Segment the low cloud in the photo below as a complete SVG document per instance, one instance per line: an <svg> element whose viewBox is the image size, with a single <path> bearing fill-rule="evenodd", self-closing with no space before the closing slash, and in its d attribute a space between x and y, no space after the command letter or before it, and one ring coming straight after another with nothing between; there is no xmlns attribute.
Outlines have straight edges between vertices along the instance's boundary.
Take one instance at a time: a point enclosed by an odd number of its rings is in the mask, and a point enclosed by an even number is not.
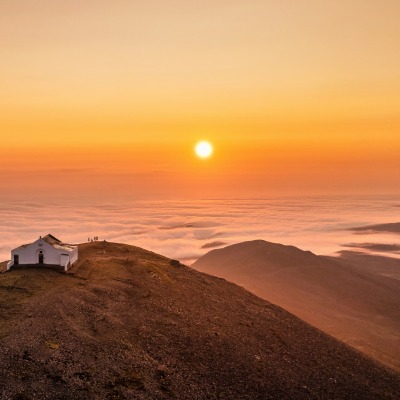
<svg viewBox="0 0 400 400"><path fill-rule="evenodd" d="M171 201L152 201L108 202L97 204L82 201L53 201L43 202L14 200L0 202L0 261L9 259L11 249L25 243L29 243L46 234L51 233L67 243L82 243L95 236L105 240L135 245L183 262L189 265L204 254L210 249L254 239L259 239L291 245L320 254L333 254L340 249L342 243L353 245L354 235L350 227L360 225L360 230L383 225L367 225L363 219L374 215L374 207L390 211L390 207L377 206L368 201L362 210L358 211L360 205L359 200L347 205L346 212L332 214L333 205L325 199L316 199L308 198L304 200L286 198L282 199ZM395 237L400 232L400 224L383 224ZM370 244L377 244L380 240L370 235ZM385 238L386 244L397 239ZM396 248L387 251L398 252ZM385 233L379 232L380 237Z"/></svg>
<svg viewBox="0 0 400 400"><path fill-rule="evenodd" d="M205 244L200 248L205 249L221 247L227 244L226 242L216 241L212 242L210 242Z"/></svg>
<svg viewBox="0 0 400 400"><path fill-rule="evenodd" d="M400 233L400 222L395 222L397 223L389 223L381 224L356 227L351 228L349 229L355 233L358 233L365 234L382 232L395 233Z"/></svg>
<svg viewBox="0 0 400 400"><path fill-rule="evenodd" d="M351 243L342 245L344 247L352 248L370 250L368 251L384 252L393 253L391 252L400 253L400 245L396 244L391 244L371 243Z"/></svg>

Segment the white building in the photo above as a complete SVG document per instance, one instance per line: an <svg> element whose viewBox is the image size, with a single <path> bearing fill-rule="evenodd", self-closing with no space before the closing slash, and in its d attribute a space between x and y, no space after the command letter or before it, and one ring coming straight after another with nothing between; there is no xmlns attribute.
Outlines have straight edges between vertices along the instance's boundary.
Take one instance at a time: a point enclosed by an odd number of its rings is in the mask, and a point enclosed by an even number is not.
<svg viewBox="0 0 400 400"><path fill-rule="evenodd" d="M23 245L11 251L11 260L7 265L7 270L14 266L22 265L29 266L62 266L66 272L78 259L78 247L62 243L61 241L50 234L48 234L32 243Z"/></svg>

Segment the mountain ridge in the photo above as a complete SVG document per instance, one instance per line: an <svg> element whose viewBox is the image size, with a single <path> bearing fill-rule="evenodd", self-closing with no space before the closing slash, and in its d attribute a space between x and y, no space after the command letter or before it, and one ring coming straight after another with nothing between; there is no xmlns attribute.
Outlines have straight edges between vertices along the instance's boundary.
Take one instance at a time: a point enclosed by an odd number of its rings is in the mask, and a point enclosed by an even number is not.
<svg viewBox="0 0 400 400"><path fill-rule="evenodd" d="M390 260L390 267L381 274L378 267L364 258L344 258L321 256L289 246L258 240L241 243L210 251L191 266L195 269L225 278L246 288L259 296L280 306L326 332L348 343L390 366L400 370L400 350L398 346L400 339L400 280L394 278L396 260ZM397 263L400 276L400 259Z"/></svg>
<svg viewBox="0 0 400 400"><path fill-rule="evenodd" d="M400 378L398 374L318 330L282 309L223 279L216 278L179 264L172 265L170 259L133 246L106 242L96 242L79 245L80 258L69 274L37 269L20 269L0 274L1 305L0 334L1 353L0 372L6 379L0 382L0 398L20 400L36 397L46 399L256 399L313 399L334 398L361 399L395 399L400 391Z"/></svg>

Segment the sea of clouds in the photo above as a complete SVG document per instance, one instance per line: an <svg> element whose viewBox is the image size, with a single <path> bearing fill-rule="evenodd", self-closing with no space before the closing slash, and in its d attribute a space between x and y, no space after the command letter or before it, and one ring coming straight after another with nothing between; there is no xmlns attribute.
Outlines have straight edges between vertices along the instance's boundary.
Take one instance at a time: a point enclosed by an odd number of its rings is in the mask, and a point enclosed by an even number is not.
<svg viewBox="0 0 400 400"><path fill-rule="evenodd" d="M98 203L81 203L77 201L51 201L47 202L14 200L0 202L0 260L10 259L10 250L22 244L31 242L49 233L68 243L83 243L96 236L101 240L132 244L190 264L212 249L248 240L260 239L291 245L320 254L333 255L349 243L352 249L373 252L384 251L394 257L399 254L398 247L400 235L393 233L369 233L367 241L350 231L353 227L398 221L400 199L389 197L323 197L293 197L262 199L230 199L147 201L133 201Z"/></svg>

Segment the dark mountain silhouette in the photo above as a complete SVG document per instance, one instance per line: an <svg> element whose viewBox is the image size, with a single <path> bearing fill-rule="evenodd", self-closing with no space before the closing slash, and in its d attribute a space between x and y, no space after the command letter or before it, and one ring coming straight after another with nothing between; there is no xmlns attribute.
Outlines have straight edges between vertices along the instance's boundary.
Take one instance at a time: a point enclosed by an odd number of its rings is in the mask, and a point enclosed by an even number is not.
<svg viewBox="0 0 400 400"><path fill-rule="evenodd" d="M204 274L148 251L131 246L104 242L95 242L79 245L80 259L69 274L40 269L17 269L0 275L0 374L0 399L7 399L208 399L397 399L400 392L400 375L304 322L280 308L227 281Z"/></svg>
<svg viewBox="0 0 400 400"><path fill-rule="evenodd" d="M392 244L372 243L348 243L341 246L345 247L364 250L369 250L378 252L397 253L397 255L400 251L400 245L398 244Z"/></svg>
<svg viewBox="0 0 400 400"><path fill-rule="evenodd" d="M383 232L396 233L400 233L400 222L396 222L394 223L389 223L373 225L364 226L358 227L354 227L350 229L356 233L372 233Z"/></svg>
<svg viewBox="0 0 400 400"><path fill-rule="evenodd" d="M211 251L192 264L195 269L225 278L246 288L261 297L288 310L308 322L386 364L400 371L400 260L356 254L344 251L341 258L318 256L310 252L293 247L257 240L242 243Z"/></svg>

